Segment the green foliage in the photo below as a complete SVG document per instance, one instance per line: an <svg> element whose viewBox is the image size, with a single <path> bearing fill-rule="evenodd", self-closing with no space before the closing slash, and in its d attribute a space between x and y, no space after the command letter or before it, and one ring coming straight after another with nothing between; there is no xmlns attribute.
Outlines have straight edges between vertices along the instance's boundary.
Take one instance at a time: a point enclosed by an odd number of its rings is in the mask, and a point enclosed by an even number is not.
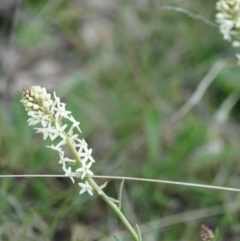
<svg viewBox="0 0 240 241"><path fill-rule="evenodd" d="M39 25L38 23L33 26L30 24L27 26L20 26L17 31L16 35L16 39L19 45L26 48L38 47L41 44L46 43L50 41L49 37L46 33L46 29L44 29L44 25Z"/></svg>
<svg viewBox="0 0 240 241"><path fill-rule="evenodd" d="M61 96L76 119L80 121L84 137L92 148L96 162L94 174L130 176L239 187L239 103L237 103L227 122L220 125L215 122L214 113L230 93L239 89L239 68L228 65L213 82L197 105L185 116L173 123L170 119L190 97L207 72L218 59L232 58L234 62L234 50L223 40L217 29L207 25L202 20L193 20L188 15L171 10L164 9L162 5L177 5L176 1L134 5L133 1L123 1L109 15L95 12L94 8L89 5L79 5L72 1L55 1L56 5L44 0L38 1L24 0L19 21L15 33L14 45L25 51L23 57L28 57L39 48L50 50L46 58L50 57L60 64L68 78L59 86L59 82L53 83L51 75L48 80ZM0 236L3 240L17 240L18 230L21 234L20 240L68 240L75 229L83 230L85 226L94 237L90 240L101 240L108 232L107 221L113 221L113 226L118 224L100 200L91 199L86 195L79 196L77 185L73 186L70 180L63 178L23 178L9 179L0 179L0 228L9 223L9 229ZM239 196L231 193L161 184L126 182L122 191L122 209L133 223L147 223L153 220L159 220L159 226L152 231L143 233L143 240L199 240L199 225L204 218L219 228L222 240L230 240L228 235L232 232L232 240L237 240L236 226L238 222L238 212L231 212L224 205L230 202L239 203ZM17 97L14 99L7 111L3 102L0 109L0 173L17 174L63 174L56 154L45 147L51 142L46 142L26 124L27 116ZM214 2L181 1L179 6L214 21ZM98 42L92 49L84 39L81 30L85 23L90 23L96 18L99 25L102 19L109 22L97 34ZM223 205L222 210L206 217L198 217L189 224L186 217L189 211L213 207ZM222 146L219 152L207 152L209 144L216 140L221 140ZM106 193L116 198L118 191L113 180L106 188ZM112 33L105 37L98 34L108 30L109 25ZM31 72L31 63L23 70ZM68 238L58 238L63 232ZM78 240L89 240L84 235ZM53 49L60 43L59 48ZM186 212L184 217L179 215ZM121 240L115 236L115 240Z"/></svg>

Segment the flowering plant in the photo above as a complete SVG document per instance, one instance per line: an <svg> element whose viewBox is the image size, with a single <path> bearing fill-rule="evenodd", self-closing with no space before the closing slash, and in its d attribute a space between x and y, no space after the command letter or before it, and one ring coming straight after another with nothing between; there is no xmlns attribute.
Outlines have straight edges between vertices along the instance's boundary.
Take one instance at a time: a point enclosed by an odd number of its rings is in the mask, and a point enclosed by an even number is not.
<svg viewBox="0 0 240 241"><path fill-rule="evenodd" d="M86 182L78 182L81 189L79 193L82 194L86 192L91 195L95 192L110 206L120 219L135 241L141 241L141 235L139 227L137 225L137 233L120 210L120 205L116 205L121 202L106 195L102 190L107 185L98 186L92 177L94 174L90 168L95 161L92 156L92 149L88 148L88 145L84 139L80 139L79 135L81 131L79 127L79 122L75 120L70 111L66 111L66 104L61 102L59 97L57 97L55 91L53 95L54 99L52 99L51 94L47 93L46 89L39 86L35 86L29 87L25 86L21 91L22 95L21 103L22 103L29 116L28 123L30 126L40 124L41 127L34 128L37 133L42 133L44 141L48 138L52 141L56 139L60 140L57 145L46 146L52 149L59 153L59 162L66 176L69 176L72 182L75 183L75 178L80 178ZM74 159L67 158L63 149L64 146L68 146L73 155ZM115 239L119 241L119 238Z"/></svg>
<svg viewBox="0 0 240 241"><path fill-rule="evenodd" d="M240 32L240 0L219 0L216 4L216 10L217 8L218 12L216 15L216 21L219 25L220 32L222 33L224 39L231 42L233 47L240 47L240 40L239 36ZM240 65L240 54L237 53L236 55L238 59Z"/></svg>

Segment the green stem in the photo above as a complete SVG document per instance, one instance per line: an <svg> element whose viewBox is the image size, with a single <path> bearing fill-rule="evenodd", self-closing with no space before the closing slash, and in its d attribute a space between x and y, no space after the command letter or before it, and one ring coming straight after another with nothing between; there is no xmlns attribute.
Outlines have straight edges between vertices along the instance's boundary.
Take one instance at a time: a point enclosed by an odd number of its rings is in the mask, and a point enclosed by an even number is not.
<svg viewBox="0 0 240 241"><path fill-rule="evenodd" d="M86 179L91 186L98 194L116 214L129 232L135 241L139 241L137 233L135 231L129 222L121 211L117 206L116 204L109 200L107 196L97 184L91 177L86 177ZM76 149L75 148L72 142L68 137L66 140L69 147L79 165L81 165L81 160Z"/></svg>
<svg viewBox="0 0 240 241"><path fill-rule="evenodd" d="M137 234L129 222L126 218L125 216L117 206L116 204L109 200L107 196L100 188L92 178L88 177L86 178L89 183L92 187L99 195L111 208L116 214L122 222L133 238L134 240L138 241L138 236Z"/></svg>

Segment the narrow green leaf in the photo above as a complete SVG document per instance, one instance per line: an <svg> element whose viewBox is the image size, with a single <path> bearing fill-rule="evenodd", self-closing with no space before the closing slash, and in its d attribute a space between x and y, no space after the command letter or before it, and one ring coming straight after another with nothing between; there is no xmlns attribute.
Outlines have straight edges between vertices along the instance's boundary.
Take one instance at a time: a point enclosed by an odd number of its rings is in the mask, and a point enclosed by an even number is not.
<svg viewBox="0 0 240 241"><path fill-rule="evenodd" d="M137 234L139 239L137 240L142 241L141 231L138 225L136 223Z"/></svg>

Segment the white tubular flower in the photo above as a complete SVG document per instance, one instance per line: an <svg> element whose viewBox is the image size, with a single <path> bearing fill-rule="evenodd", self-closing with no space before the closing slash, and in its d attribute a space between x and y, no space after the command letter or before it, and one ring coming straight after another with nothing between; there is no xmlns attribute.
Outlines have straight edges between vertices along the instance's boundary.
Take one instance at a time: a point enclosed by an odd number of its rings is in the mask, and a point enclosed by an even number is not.
<svg viewBox="0 0 240 241"><path fill-rule="evenodd" d="M42 133L44 141L49 137L51 141L55 140L57 138L62 140L56 145L51 145L46 147L58 152L60 157L59 164L61 164L66 176L69 176L74 184L74 175L76 178L76 173L72 172L72 168L67 165L74 165L78 164L77 172L81 172L81 179L94 175L90 168L93 162L95 162L91 155L92 153L92 149L88 149L88 146L84 139L79 139L79 133L81 133L79 126L80 122L77 122L71 114L71 112L66 110L66 104L61 102L59 97L57 97L55 91L52 99L50 94L45 89L38 86L33 86L29 88L25 86L22 90L22 97L21 102L25 108L29 115L28 124L31 125L35 125L40 124L40 127L34 128L37 133ZM87 191L90 195L93 195L93 189L86 180L85 184L81 183L82 190L79 192L81 194ZM63 146L68 145L73 153L75 160L64 156ZM75 130L78 133L74 133Z"/></svg>
<svg viewBox="0 0 240 241"><path fill-rule="evenodd" d="M84 183L78 183L78 185L82 188L80 192L79 193L79 194L83 194L84 192L88 192L92 197L93 195L92 189L93 190L89 183L86 181L84 185Z"/></svg>

